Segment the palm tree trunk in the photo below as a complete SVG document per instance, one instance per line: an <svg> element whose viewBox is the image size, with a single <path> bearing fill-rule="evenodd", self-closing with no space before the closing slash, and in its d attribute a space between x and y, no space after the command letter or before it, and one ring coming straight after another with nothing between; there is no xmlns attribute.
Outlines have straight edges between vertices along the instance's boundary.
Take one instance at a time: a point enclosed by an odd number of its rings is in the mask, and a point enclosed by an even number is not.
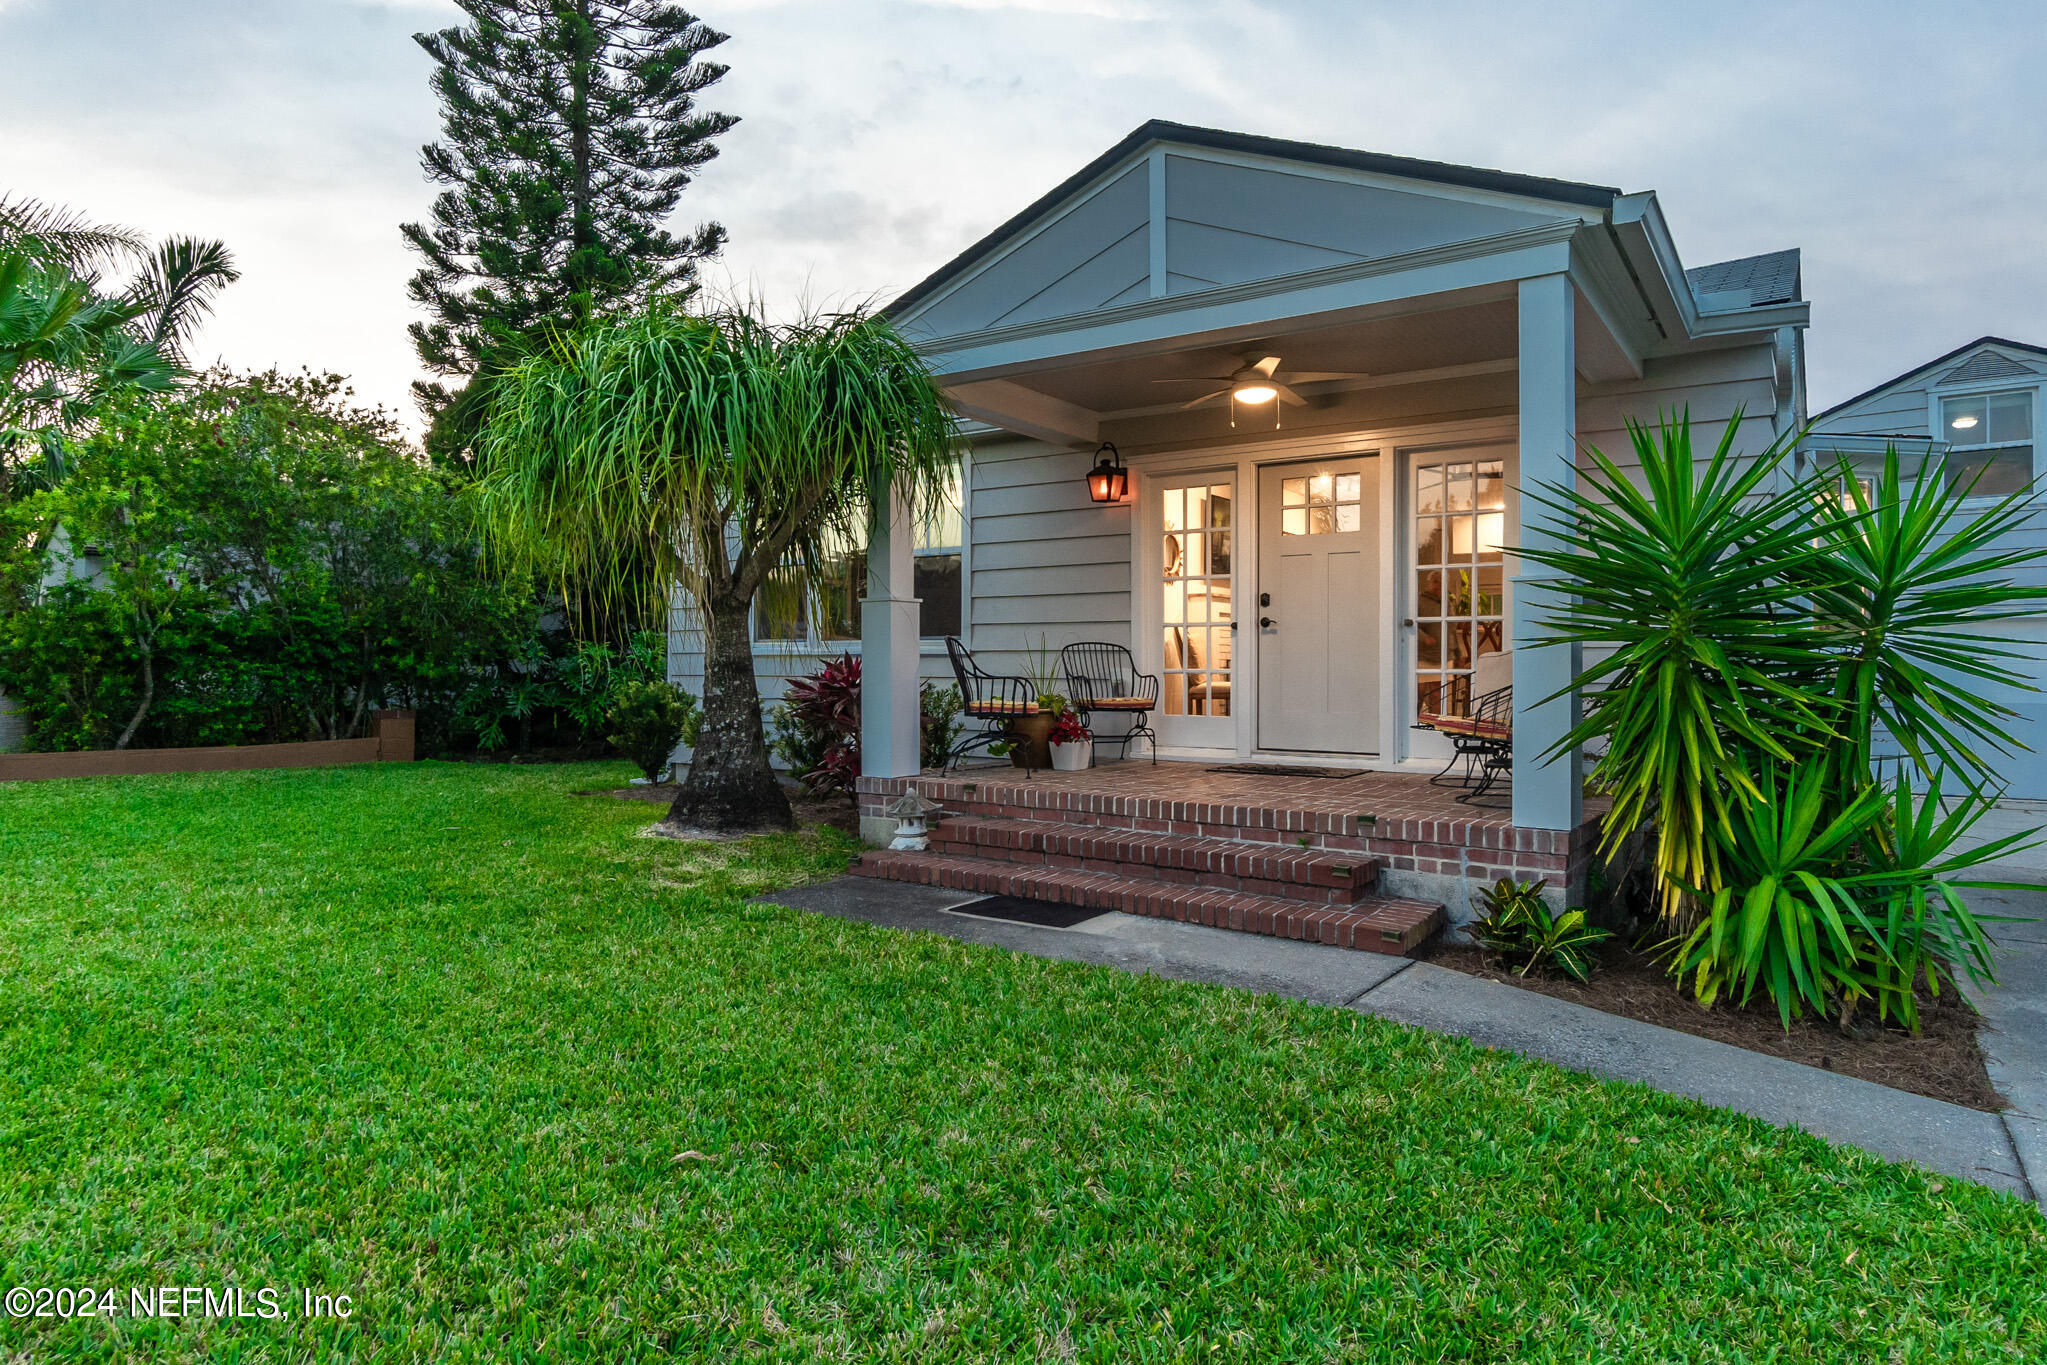
<svg viewBox="0 0 2047 1365"><path fill-rule="evenodd" d="M792 828L795 823L789 800L773 770L763 730L751 643L747 626L748 601L730 595L705 603L707 644L702 723L688 773L669 812L668 823L679 827L724 830Z"/></svg>

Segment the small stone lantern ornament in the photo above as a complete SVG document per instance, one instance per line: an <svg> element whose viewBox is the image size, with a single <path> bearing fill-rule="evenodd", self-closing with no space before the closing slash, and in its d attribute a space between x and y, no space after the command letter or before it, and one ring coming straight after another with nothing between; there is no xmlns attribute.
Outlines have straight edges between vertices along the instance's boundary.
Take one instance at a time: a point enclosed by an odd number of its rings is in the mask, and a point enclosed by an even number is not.
<svg viewBox="0 0 2047 1365"><path fill-rule="evenodd" d="M889 848L899 851L923 851L929 848L927 817L943 812L940 805L925 798L922 793L912 788L884 807L883 813L897 819L899 824Z"/></svg>
<svg viewBox="0 0 2047 1365"><path fill-rule="evenodd" d="M1128 472L1122 465L1119 451L1113 443L1102 443L1096 453L1098 462L1086 477L1092 501L1099 503L1114 503L1122 501L1128 490Z"/></svg>

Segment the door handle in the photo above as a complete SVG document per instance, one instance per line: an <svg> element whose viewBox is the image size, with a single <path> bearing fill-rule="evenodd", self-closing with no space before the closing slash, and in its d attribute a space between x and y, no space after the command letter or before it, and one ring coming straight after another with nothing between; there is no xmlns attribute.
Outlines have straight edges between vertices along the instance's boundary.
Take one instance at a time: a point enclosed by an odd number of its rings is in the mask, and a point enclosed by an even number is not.
<svg viewBox="0 0 2047 1365"><path fill-rule="evenodd" d="M1271 617L1260 617L1259 622L1261 629L1269 629L1274 627L1276 623Z"/></svg>

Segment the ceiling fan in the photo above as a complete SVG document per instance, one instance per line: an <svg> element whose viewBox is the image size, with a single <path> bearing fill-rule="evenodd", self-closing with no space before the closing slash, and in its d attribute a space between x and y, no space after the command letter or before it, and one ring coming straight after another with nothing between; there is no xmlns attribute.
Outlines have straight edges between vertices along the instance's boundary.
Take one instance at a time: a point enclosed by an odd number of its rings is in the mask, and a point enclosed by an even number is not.
<svg viewBox="0 0 2047 1365"><path fill-rule="evenodd" d="M1368 377L1360 372L1281 371L1282 360L1280 356L1247 354L1236 369L1226 375L1193 376L1153 380L1163 384L1212 383L1222 386L1181 405L1184 410L1221 399L1257 406L1277 399L1294 406L1304 405L1306 401L1291 385L1295 384Z"/></svg>

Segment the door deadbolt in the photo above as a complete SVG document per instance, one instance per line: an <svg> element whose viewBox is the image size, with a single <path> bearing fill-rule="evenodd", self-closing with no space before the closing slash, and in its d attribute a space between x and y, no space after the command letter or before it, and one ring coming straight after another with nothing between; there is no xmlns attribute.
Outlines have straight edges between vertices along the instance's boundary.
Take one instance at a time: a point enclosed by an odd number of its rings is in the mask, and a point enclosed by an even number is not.
<svg viewBox="0 0 2047 1365"><path fill-rule="evenodd" d="M1268 591L1260 593L1259 606L1268 608L1271 604L1271 595Z"/></svg>

